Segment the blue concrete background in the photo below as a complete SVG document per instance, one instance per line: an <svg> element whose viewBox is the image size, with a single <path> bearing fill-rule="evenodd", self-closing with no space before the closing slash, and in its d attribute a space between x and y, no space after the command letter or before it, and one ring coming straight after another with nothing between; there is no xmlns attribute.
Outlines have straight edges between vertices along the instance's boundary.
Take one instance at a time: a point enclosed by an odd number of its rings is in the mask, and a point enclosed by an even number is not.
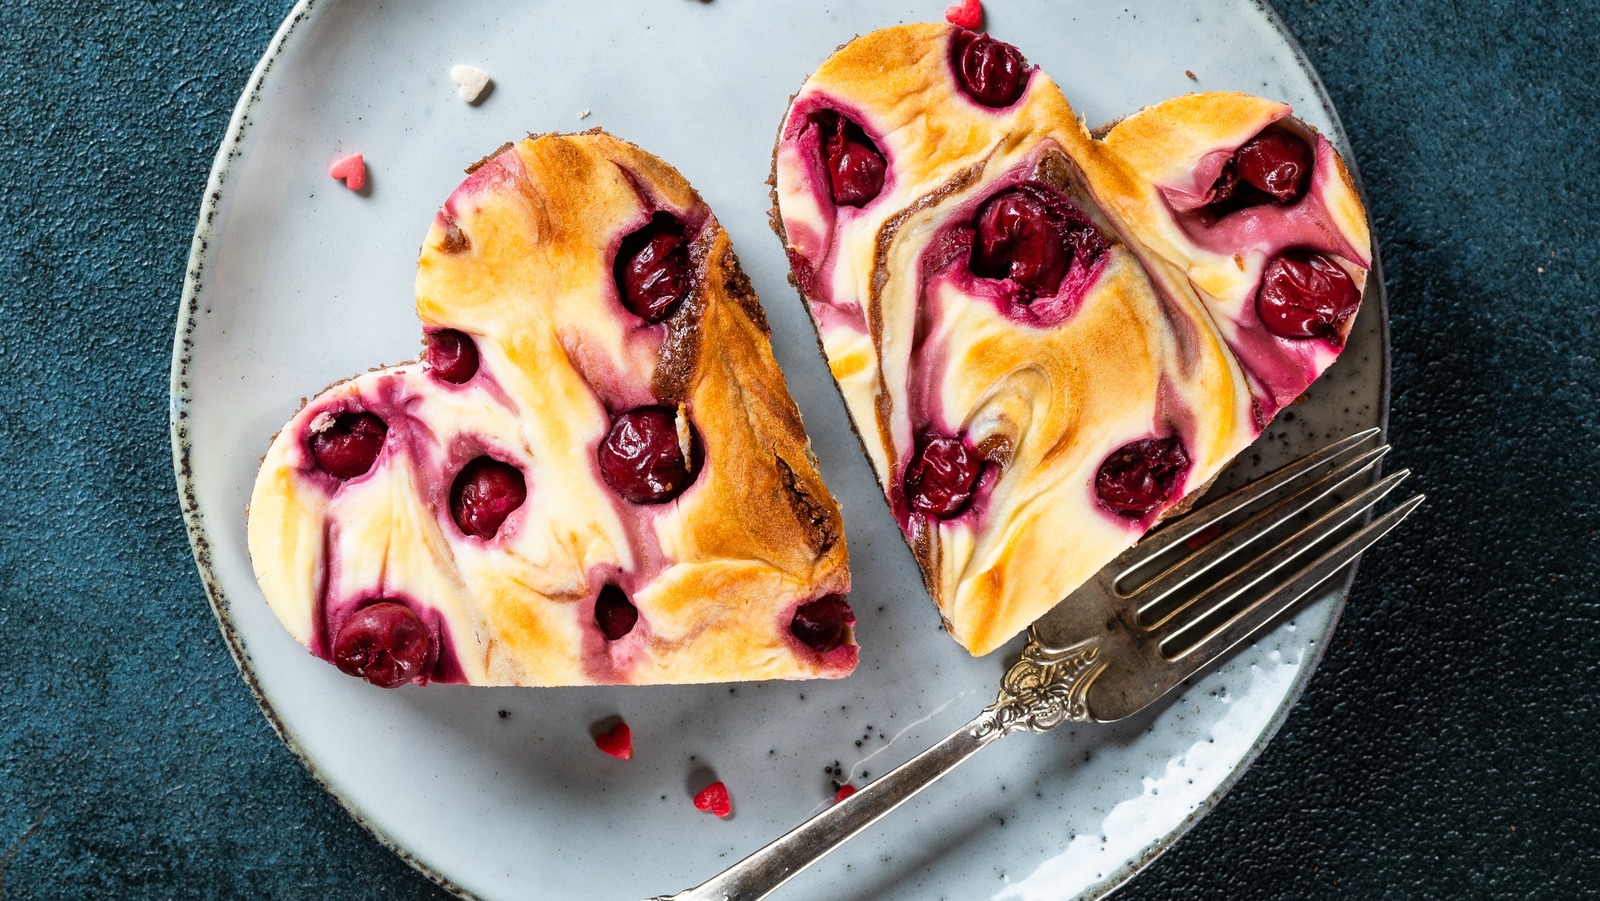
<svg viewBox="0 0 1600 901"><path fill-rule="evenodd" d="M1387 269L1394 341L1392 443L1432 502L1365 566L1332 649L1283 731L1218 810L1118 897L1129 899L1575 897L1600 891L1600 676L1600 305L1597 301L1600 71L1600 3L1284 0L1278 6L1321 72L1356 147ZM435 898L443 894L371 839L309 777L271 732L229 660L194 571L175 499L166 425L168 356L190 234L211 158L248 73L288 2L8 2L0 3L0 206L8 223L0 235L0 423L0 635L17 647L0 658L0 898Z"/></svg>

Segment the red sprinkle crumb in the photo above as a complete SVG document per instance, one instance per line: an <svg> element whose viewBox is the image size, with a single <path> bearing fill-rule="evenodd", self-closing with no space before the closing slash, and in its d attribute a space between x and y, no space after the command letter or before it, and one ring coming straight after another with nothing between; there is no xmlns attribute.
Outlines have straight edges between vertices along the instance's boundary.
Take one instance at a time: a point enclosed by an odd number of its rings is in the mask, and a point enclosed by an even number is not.
<svg viewBox="0 0 1600 901"><path fill-rule="evenodd" d="M839 786L834 799L834 803L836 804L844 800L854 794L858 790L853 786L847 783Z"/></svg>
<svg viewBox="0 0 1600 901"><path fill-rule="evenodd" d="M624 723L618 722L610 732L597 735L594 739L596 746L602 751L614 757L625 760L631 759L633 752L630 728Z"/></svg>
<svg viewBox="0 0 1600 901"><path fill-rule="evenodd" d="M727 788L723 782L718 781L710 784L700 791L694 798L694 806L699 810L712 813L720 818L724 818L730 815L732 810L731 801Z"/></svg>
<svg viewBox="0 0 1600 901"><path fill-rule="evenodd" d="M961 4L948 7L945 12L945 17L948 22L962 28L977 30L982 22L983 10L980 0L962 0Z"/></svg>
<svg viewBox="0 0 1600 901"><path fill-rule="evenodd" d="M366 169L362 154L356 153L338 159L329 169L329 176L337 180L343 180L348 190L359 191L364 188L366 180Z"/></svg>
<svg viewBox="0 0 1600 901"><path fill-rule="evenodd" d="M1214 524L1185 539L1184 544L1189 550L1198 550L1208 544L1219 536L1222 530L1220 525Z"/></svg>

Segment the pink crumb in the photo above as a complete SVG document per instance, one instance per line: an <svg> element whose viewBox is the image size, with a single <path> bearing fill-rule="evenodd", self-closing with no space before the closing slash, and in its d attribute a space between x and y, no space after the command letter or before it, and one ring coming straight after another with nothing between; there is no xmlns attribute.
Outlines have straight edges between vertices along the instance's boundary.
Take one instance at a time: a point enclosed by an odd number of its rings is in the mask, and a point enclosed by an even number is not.
<svg viewBox="0 0 1600 901"><path fill-rule="evenodd" d="M1190 550L1198 550L1208 544L1220 535L1222 530L1220 525L1213 524L1185 539L1184 544Z"/></svg>
<svg viewBox="0 0 1600 901"><path fill-rule="evenodd" d="M836 804L844 800L854 794L858 790L853 786L847 783L839 786L834 799L834 803Z"/></svg>
<svg viewBox="0 0 1600 901"><path fill-rule="evenodd" d="M610 732L598 734L594 739L597 748L607 754L623 760L631 759L633 752L630 728L624 723L618 722Z"/></svg>
<svg viewBox="0 0 1600 901"><path fill-rule="evenodd" d="M328 170L330 177L343 181L348 189L354 191L359 191L364 188L366 181L366 169L362 154L354 153L341 158L332 164Z"/></svg>
<svg viewBox="0 0 1600 901"><path fill-rule="evenodd" d="M723 782L717 780L704 788L695 796L693 802L695 807L699 810L712 813L720 818L725 818L731 814L731 800L727 788Z"/></svg>
<svg viewBox="0 0 1600 901"><path fill-rule="evenodd" d="M981 0L963 0L961 4L948 7L945 12L945 17L948 22L962 28L973 30L978 30L981 24L983 15Z"/></svg>

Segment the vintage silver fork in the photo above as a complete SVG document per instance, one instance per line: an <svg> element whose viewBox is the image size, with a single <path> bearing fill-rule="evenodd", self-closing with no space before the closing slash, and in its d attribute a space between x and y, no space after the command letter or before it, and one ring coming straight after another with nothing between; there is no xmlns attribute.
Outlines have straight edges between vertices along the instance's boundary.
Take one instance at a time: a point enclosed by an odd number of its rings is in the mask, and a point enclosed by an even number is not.
<svg viewBox="0 0 1600 901"><path fill-rule="evenodd" d="M1005 674L997 700L945 739L696 888L652 901L757 901L906 801L990 743L1014 731L1045 732L1065 722L1111 722L1133 715L1269 624L1375 543L1424 500L1415 495L1363 526L1358 522L1410 473L1404 469L1354 491L1389 449L1386 445L1361 450L1379 434L1372 429L1333 443L1154 531L1032 626L1020 659Z"/></svg>

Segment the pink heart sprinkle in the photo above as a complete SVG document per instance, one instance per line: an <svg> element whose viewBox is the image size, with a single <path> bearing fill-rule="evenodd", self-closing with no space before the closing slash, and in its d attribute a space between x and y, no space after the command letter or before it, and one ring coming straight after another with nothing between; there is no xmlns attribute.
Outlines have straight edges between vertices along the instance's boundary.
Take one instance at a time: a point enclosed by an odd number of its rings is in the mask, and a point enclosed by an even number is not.
<svg viewBox="0 0 1600 901"><path fill-rule="evenodd" d="M339 159L328 170L331 177L337 180L343 180L347 188L353 191L360 191L366 184L366 169L362 155L358 152Z"/></svg>
<svg viewBox="0 0 1600 901"><path fill-rule="evenodd" d="M630 728L624 723L618 722L610 732L595 736L594 740L597 747L605 753L623 760L631 759L633 751Z"/></svg>
<svg viewBox="0 0 1600 901"><path fill-rule="evenodd" d="M694 798L693 802L695 807L700 810L712 813L719 817L724 818L731 814L731 800L724 782L718 781L710 784L700 791Z"/></svg>
<svg viewBox="0 0 1600 901"><path fill-rule="evenodd" d="M945 17L948 22L962 28L977 30L981 24L983 11L982 9L981 0L964 0L961 4L948 7L945 12Z"/></svg>
<svg viewBox="0 0 1600 901"><path fill-rule="evenodd" d="M844 800L854 794L858 790L852 785L847 783L839 786L834 799L834 803L836 804Z"/></svg>

